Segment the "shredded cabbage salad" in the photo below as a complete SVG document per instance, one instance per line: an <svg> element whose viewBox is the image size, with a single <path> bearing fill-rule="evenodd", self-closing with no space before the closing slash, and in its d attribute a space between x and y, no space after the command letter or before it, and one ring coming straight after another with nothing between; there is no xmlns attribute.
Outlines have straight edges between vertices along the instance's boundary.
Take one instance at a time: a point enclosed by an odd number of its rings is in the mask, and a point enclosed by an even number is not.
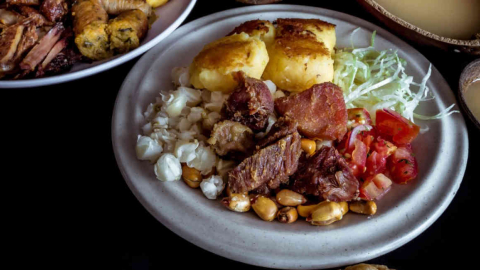
<svg viewBox="0 0 480 270"><path fill-rule="evenodd" d="M420 83L413 82L413 77L406 74L405 69L407 62L398 56L397 51L392 49L380 51L374 49L375 33L374 31L371 38L371 45L364 48L355 48L353 44L353 37L360 28L356 28L352 33L350 39L352 47L337 51L334 57L334 77L333 82L343 89L345 102L348 108L362 107L368 110L374 122L375 118L375 113L376 109L389 108L396 111L413 122L414 118L421 120L439 119L460 111L452 110L455 104L451 105L447 108L436 115L430 116L421 115L414 112L420 102L436 98L426 85L431 73L431 63L428 69L427 73ZM412 90L416 88L416 92Z"/></svg>

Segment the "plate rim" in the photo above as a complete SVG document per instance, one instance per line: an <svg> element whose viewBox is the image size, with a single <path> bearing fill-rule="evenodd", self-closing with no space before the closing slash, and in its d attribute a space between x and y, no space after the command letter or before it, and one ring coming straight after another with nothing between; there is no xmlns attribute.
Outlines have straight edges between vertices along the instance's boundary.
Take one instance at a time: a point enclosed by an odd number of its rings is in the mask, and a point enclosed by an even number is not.
<svg viewBox="0 0 480 270"><path fill-rule="evenodd" d="M128 90L127 86L138 72L148 70L148 66L156 60L149 55L155 55L155 50L151 50L138 61L129 73L122 84L115 103L112 120L112 145L117 163L124 179L131 191L148 212L170 230L184 239L215 254L237 261L265 267L288 268L327 268L356 263L378 257L395 249L407 243L422 233L436 221L450 204L458 190L465 174L469 149L468 133L463 115L459 115L461 120L458 124L463 132L457 136L463 136L462 145L459 146L461 160L452 174L456 176L455 181L449 185L448 195L443 198L440 205L436 207L434 213L426 220L415 226L413 230L401 237L394 238L390 244L386 244L374 252L351 259L344 260L341 265L337 263L329 264L304 264L300 265L289 263L269 263L247 260L231 250L227 251L211 247L202 239L193 235L188 235L188 232L166 220L161 220L162 218L139 192L129 178L121 162L122 158L118 152L118 143L115 130L119 121L119 112L118 108L120 101ZM421 57L417 60L431 62L416 49L390 32L370 22L352 15L341 12L318 7L314 7L299 5L273 4L273 5L241 7L218 12L194 20L180 27L176 32L180 32L184 29L201 27L221 19L240 16L261 11L268 12L300 12L306 14L312 14L330 17L352 23L351 19L355 19L355 24L375 28L377 32L387 38L393 38L392 43L405 48L406 53L412 50ZM445 94L455 98L453 92L441 73L432 65L432 71L435 70L441 78L437 85L444 85L450 92ZM156 46L163 48L170 47L166 41ZM139 80L130 87L136 86L135 92L142 80ZM174 38L172 34L169 38ZM146 67L141 67L142 63Z"/></svg>
<svg viewBox="0 0 480 270"><path fill-rule="evenodd" d="M77 80L83 78L88 77L113 68L125 63L146 52L159 43L177 29L181 25L191 12L197 1L198 0L187 0L189 1L185 8L177 19L162 32L151 40L135 49L121 56L92 67L70 73L68 73L42 78L38 78L23 80L10 80L0 81L0 89L29 88L45 86L58 84Z"/></svg>

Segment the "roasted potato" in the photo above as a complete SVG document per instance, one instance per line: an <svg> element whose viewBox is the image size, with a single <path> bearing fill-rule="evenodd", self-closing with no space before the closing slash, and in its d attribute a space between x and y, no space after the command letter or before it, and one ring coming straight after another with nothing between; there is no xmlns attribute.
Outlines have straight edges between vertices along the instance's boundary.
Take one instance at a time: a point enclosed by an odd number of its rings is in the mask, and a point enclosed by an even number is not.
<svg viewBox="0 0 480 270"><path fill-rule="evenodd" d="M114 19L110 20L106 30L110 38L110 49L117 53L123 53L133 49L137 48L145 35L148 29L148 17L140 10L136 9L134 10L130 10L122 13Z"/></svg>
<svg viewBox="0 0 480 270"><path fill-rule="evenodd" d="M334 53L334 49L336 42L335 25L321 20L315 19L299 19L293 18L291 19L277 19L277 36L281 37L284 36L297 36L301 35L306 36L313 36L319 42L323 42L325 46L329 51L332 55Z"/></svg>
<svg viewBox="0 0 480 270"><path fill-rule="evenodd" d="M253 21L248 21L240 25L233 30L229 35L235 34L239 34L243 32L247 34L252 37L256 37L263 41L267 47L271 45L275 38L275 33L276 31L274 25L270 21L260 20L251 20Z"/></svg>
<svg viewBox="0 0 480 270"><path fill-rule="evenodd" d="M200 89L204 88L211 91L232 92L239 82L234 81L233 72L243 71L246 76L258 79L261 77L269 60L268 53L264 42L255 37L250 37L246 32L224 37L211 43L206 45L198 55L194 59L189 69L190 81L195 88Z"/></svg>
<svg viewBox="0 0 480 270"><path fill-rule="evenodd" d="M299 92L307 89L316 84L331 81L334 73L333 64L333 60L329 51L324 45L312 37L296 36L286 36L276 38L273 44L268 49L269 56L270 60L261 78L273 81L278 88L293 92Z"/></svg>

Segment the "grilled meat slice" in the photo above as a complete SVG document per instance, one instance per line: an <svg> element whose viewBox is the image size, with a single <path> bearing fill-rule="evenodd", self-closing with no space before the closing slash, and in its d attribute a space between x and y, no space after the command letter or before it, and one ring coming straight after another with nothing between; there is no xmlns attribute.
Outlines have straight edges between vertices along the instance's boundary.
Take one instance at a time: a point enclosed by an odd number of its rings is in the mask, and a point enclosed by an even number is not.
<svg viewBox="0 0 480 270"><path fill-rule="evenodd" d="M18 9L20 13L21 14L32 21L37 27L41 27L42 26L46 23L48 24L47 20L46 19L38 10L28 6L19 6Z"/></svg>
<svg viewBox="0 0 480 270"><path fill-rule="evenodd" d="M44 68L39 69L36 74L37 77L50 76L62 73L67 71L71 69L74 64L82 60L82 55L76 51L70 46L64 49L59 53L56 56L48 65Z"/></svg>
<svg viewBox="0 0 480 270"><path fill-rule="evenodd" d="M33 71L41 61L45 58L52 48L56 43L65 29L62 23L57 23L40 41L38 44L33 47L20 64L21 69Z"/></svg>
<svg viewBox="0 0 480 270"><path fill-rule="evenodd" d="M279 139L284 137L297 131L298 124L297 121L292 119L288 117L280 117L273 125L270 130L266 135L266 136L259 141L256 146L258 150L259 149L262 148L278 140Z"/></svg>
<svg viewBox="0 0 480 270"><path fill-rule="evenodd" d="M308 158L302 156L297 172L293 175L292 190L308 195L318 196L322 199L339 202L340 201L350 201L358 196L359 183L353 174L347 163L334 147L327 147L323 147L312 156Z"/></svg>
<svg viewBox="0 0 480 270"><path fill-rule="evenodd" d="M14 62L18 63L28 50L29 50L34 46L38 39L38 36L36 27L34 23L28 25L26 30L25 30L21 40L18 45L16 53Z"/></svg>
<svg viewBox="0 0 480 270"><path fill-rule="evenodd" d="M246 126L236 122L228 120L224 120L215 124L210 137L208 143L212 145L216 153L221 156L225 156L227 155L235 159L242 159L248 156L252 153L253 145L253 133L251 129Z"/></svg>
<svg viewBox="0 0 480 270"><path fill-rule="evenodd" d="M347 121L348 117L345 103L343 97L343 92L339 87L331 83L323 83L315 85L308 89L300 93L276 99L275 102L275 110L281 115L290 117L298 121L298 129L301 134L309 138L315 139L340 140L342 139L347 130Z"/></svg>
<svg viewBox="0 0 480 270"><path fill-rule="evenodd" d="M35 5L39 5L39 0L6 0L6 4L7 3L11 5L18 5L22 6Z"/></svg>
<svg viewBox="0 0 480 270"><path fill-rule="evenodd" d="M0 35L0 73L10 72L13 67L12 63L14 59L13 59L19 43L20 43L25 26L22 24L17 24L6 27Z"/></svg>
<svg viewBox="0 0 480 270"><path fill-rule="evenodd" d="M15 24L19 22L23 19L23 17L17 13L6 9L0 8L0 26L4 28L6 27L4 26L9 26Z"/></svg>
<svg viewBox="0 0 480 270"><path fill-rule="evenodd" d="M67 4L65 0L43 0L42 5L41 3L40 10L41 12L49 21L54 22L60 21L68 12L68 8Z"/></svg>
<svg viewBox="0 0 480 270"><path fill-rule="evenodd" d="M288 177L297 171L298 162L301 152L301 148L300 135L295 132L260 150L252 156L246 159L228 174L228 184L231 190L235 193L241 193L250 191L258 188L266 184L269 189L274 189L278 187L283 183L287 183L289 179Z"/></svg>
<svg viewBox="0 0 480 270"><path fill-rule="evenodd" d="M246 77L242 71L235 74L235 78L239 83L236 89L229 97L226 103L225 110L225 114L227 119L241 123L249 127L254 131L261 131L265 129L267 124L269 114L273 112L274 105L272 96L266 84L262 81L257 79Z"/></svg>

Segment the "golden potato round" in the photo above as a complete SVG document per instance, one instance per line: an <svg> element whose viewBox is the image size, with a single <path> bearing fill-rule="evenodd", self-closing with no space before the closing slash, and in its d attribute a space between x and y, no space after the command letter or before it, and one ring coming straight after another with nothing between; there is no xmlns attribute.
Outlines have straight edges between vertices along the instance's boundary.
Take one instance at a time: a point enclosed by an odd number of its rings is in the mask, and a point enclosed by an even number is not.
<svg viewBox="0 0 480 270"><path fill-rule="evenodd" d="M227 36L206 45L198 55L194 59L190 67L190 81L195 88L200 89L204 88L211 91L232 92L237 84L233 77L232 72L243 71L249 77L260 79L269 59L268 53L264 42L257 38L249 36L245 33Z"/></svg>
<svg viewBox="0 0 480 270"><path fill-rule="evenodd" d="M271 80L275 85L281 89L293 92L300 92L309 88L315 84L331 81L333 78L334 69L333 68L333 60L329 51L324 45L313 38L304 38L297 36L284 36L276 39L274 43L268 50L270 59L262 77L265 80Z"/></svg>
<svg viewBox="0 0 480 270"><path fill-rule="evenodd" d="M243 32L247 34L252 37L256 37L263 41L267 47L271 45L274 42L276 30L274 26L270 21L262 20L252 20L241 24L232 31L229 35L242 33Z"/></svg>
<svg viewBox="0 0 480 270"><path fill-rule="evenodd" d="M326 48L333 54L336 42L335 25L321 20L315 19L293 19L277 19L277 37L290 36L296 36L300 35L309 36L314 36L317 41L324 43Z"/></svg>

